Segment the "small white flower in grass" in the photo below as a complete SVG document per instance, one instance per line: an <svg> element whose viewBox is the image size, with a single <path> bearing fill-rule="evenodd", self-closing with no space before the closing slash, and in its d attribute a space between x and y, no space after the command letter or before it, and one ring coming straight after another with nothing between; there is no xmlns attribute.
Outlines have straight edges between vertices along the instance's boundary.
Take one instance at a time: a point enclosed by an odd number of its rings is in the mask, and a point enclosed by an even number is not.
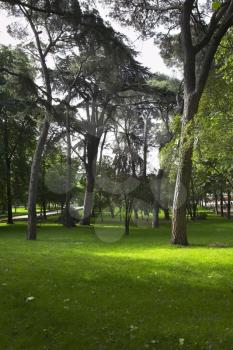
<svg viewBox="0 0 233 350"><path fill-rule="evenodd" d="M4 286L7 286L7 283L3 283L0 285Z"/></svg>
<svg viewBox="0 0 233 350"><path fill-rule="evenodd" d="M179 338L179 345L182 346L184 345L184 338Z"/></svg>
<svg viewBox="0 0 233 350"><path fill-rule="evenodd" d="M30 302L34 300L36 298L34 296L30 296L26 298L26 302Z"/></svg>

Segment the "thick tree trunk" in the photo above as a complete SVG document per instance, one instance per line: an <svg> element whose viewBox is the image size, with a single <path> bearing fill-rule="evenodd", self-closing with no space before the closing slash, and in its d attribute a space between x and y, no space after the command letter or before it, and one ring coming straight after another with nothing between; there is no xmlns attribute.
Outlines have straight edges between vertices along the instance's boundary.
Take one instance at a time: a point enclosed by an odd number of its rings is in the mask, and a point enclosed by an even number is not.
<svg viewBox="0 0 233 350"><path fill-rule="evenodd" d="M187 225L186 216L187 200L189 197L189 191L191 178L192 168L193 139L193 125L192 121L197 110L197 102L195 96L185 96L185 103L182 127L181 136L179 155L179 160L173 205L173 215L172 232L172 236L171 243L179 245L188 245L187 234Z"/></svg>
<svg viewBox="0 0 233 350"><path fill-rule="evenodd" d="M36 228L37 221L36 210L36 204L37 196L38 182L40 167L43 153L49 129L49 122L46 116L41 129L39 139L38 139L32 163L29 187L28 204L28 221L27 240L36 240L37 229Z"/></svg>
<svg viewBox="0 0 233 350"><path fill-rule="evenodd" d="M192 165L192 146L190 146L186 149L187 148L181 145L181 156L180 163L178 169L176 184L174 197L173 208L173 212L172 235L172 244L184 245L188 245L187 234L186 210L187 204L187 195L190 181L191 177Z"/></svg>
<svg viewBox="0 0 233 350"><path fill-rule="evenodd" d="M87 178L86 179L86 188L84 202L84 214L82 219L81 222L82 225L90 225L91 213L92 213L94 197L95 178L96 176L96 165L98 152L98 148L100 140L98 137L89 134L87 137L87 155L86 174Z"/></svg>

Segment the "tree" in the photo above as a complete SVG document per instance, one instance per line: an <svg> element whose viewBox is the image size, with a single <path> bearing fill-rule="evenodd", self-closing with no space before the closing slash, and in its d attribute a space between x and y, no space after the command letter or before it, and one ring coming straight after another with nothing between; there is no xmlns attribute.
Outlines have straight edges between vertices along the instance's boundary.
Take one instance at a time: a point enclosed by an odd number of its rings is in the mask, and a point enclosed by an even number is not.
<svg viewBox="0 0 233 350"><path fill-rule="evenodd" d="M156 40L160 41L165 38L172 38L171 29L178 28L180 32L180 38L181 56L183 61L184 77L184 105L182 123L179 157L179 163L177 175L173 206L173 222L171 243L175 244L188 245L186 217L186 202L182 188L189 189L191 177L193 145L192 130L193 121L198 109L199 103L206 84L214 57L222 39L233 23L233 1L214 1L212 7L208 0L203 5L197 0L188 0L180 1L176 0L167 2L161 1L153 2L149 0L144 1L130 2L126 0L115 0L113 3L114 11L114 15L126 24L132 24L146 35L153 36L157 32ZM157 29L159 25L168 28L168 33L160 32ZM110 3L110 1L106 0L105 2Z"/></svg>
<svg viewBox="0 0 233 350"><path fill-rule="evenodd" d="M13 202L13 194L12 183L13 179L12 168L13 166L18 173L18 169L26 166L26 162L22 155L22 162L17 164L17 160L20 155L20 151L26 154L27 147L31 148L34 144L35 130L35 120L37 111L35 100L35 90L32 83L30 90L30 82L33 78L34 72L25 54L19 49L13 49L2 46L0 50L0 70L2 71L0 91L0 96L2 101L1 108L1 134L3 149L4 165L6 184L6 195L8 218L8 224L13 224L12 206Z"/></svg>

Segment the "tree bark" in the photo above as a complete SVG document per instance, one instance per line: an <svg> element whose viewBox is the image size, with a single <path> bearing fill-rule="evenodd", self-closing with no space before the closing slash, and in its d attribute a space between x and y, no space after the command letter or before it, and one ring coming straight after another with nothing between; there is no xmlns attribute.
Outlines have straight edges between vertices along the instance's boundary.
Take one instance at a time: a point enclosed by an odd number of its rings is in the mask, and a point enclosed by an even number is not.
<svg viewBox="0 0 233 350"><path fill-rule="evenodd" d="M190 120L192 121L197 111L200 100L205 87L214 57L222 38L232 24L232 18L233 2L229 2L227 10L223 7L221 13L223 17L222 23L217 23L213 26L213 30L210 35L205 38L205 40L200 40L199 45L193 46L193 37L191 27L191 17L195 0L184 0L181 18L182 45L184 64L184 107L179 156L179 161L175 191L173 205L173 220L171 244L188 245L187 235L186 212L186 205L187 197L182 189L183 188L188 191L190 182L192 167L193 139L189 129ZM198 58L202 56L202 64L200 64L201 69L197 69Z"/></svg>
<svg viewBox="0 0 233 350"><path fill-rule="evenodd" d="M71 197L72 197L71 193L72 181L72 148L71 142L70 125L70 116L68 108L67 107L66 114L66 141L67 145L66 158L67 156L66 165L66 197L64 214L63 219L63 225L68 228L76 226L75 225L75 221L70 212L71 204Z"/></svg>
<svg viewBox="0 0 233 350"><path fill-rule="evenodd" d="M215 211L218 216L218 196L219 195L215 194Z"/></svg>
<svg viewBox="0 0 233 350"><path fill-rule="evenodd" d="M158 228L159 226L159 212L160 206L161 188L161 184L163 176L164 173L162 169L159 169L158 173L156 177L156 181L155 186L156 186L155 193L154 205L153 212L153 218L152 227L154 228Z"/></svg>
<svg viewBox="0 0 233 350"><path fill-rule="evenodd" d="M220 207L221 217L224 217L224 198L223 193L221 190L220 199Z"/></svg>
<svg viewBox="0 0 233 350"><path fill-rule="evenodd" d="M152 227L154 228L158 228L159 226L159 207L158 203L156 203L154 204L153 213L153 218Z"/></svg>
<svg viewBox="0 0 233 350"><path fill-rule="evenodd" d="M227 197L227 218L230 219L231 219L231 192L232 191L228 190Z"/></svg>
<svg viewBox="0 0 233 350"><path fill-rule="evenodd" d="M170 217L169 208L165 208L163 209L164 213L164 219L168 221L170 220Z"/></svg>
<svg viewBox="0 0 233 350"><path fill-rule="evenodd" d="M94 197L95 178L96 176L96 166L98 151L99 144L100 140L98 137L88 134L87 137L87 156L86 173L87 179L85 195L84 202L84 214L82 219L81 222L82 225L90 225L91 213L92 213Z"/></svg>
<svg viewBox="0 0 233 350"><path fill-rule="evenodd" d="M11 178L11 158L9 154L9 143L8 124L8 120L7 115L4 122L4 149L5 157L6 177L6 189L7 209L7 224L13 224L12 204L12 197Z"/></svg>
<svg viewBox="0 0 233 350"><path fill-rule="evenodd" d="M46 116L41 129L40 135L38 139L32 163L29 187L28 204L28 221L27 240L36 240L36 223L37 225L36 206L37 194L39 174L42 157L50 125L47 115Z"/></svg>
<svg viewBox="0 0 233 350"><path fill-rule="evenodd" d="M7 175L7 224L13 224L14 222L13 223L12 205L12 197L11 180L11 162L9 158L7 161L6 167L7 165L6 177Z"/></svg>

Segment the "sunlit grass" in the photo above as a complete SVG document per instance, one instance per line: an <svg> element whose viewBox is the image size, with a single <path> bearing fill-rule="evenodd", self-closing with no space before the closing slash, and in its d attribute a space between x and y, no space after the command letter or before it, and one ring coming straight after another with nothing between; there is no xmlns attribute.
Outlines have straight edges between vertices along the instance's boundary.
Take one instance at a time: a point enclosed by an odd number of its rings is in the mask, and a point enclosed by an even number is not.
<svg viewBox="0 0 233 350"><path fill-rule="evenodd" d="M180 349L232 349L233 335L233 224L224 219L212 218L204 222L197 222L189 225L189 238L191 246L187 248L172 247L169 243L169 224L163 224L159 230L143 227L133 228L130 237L120 236L123 229L119 224L97 225L91 228L79 227L67 231L57 223L42 224L38 231L38 242L29 242L25 240L26 225L22 223L12 226L0 224L0 348L8 350L29 349L105 350ZM119 233L120 239L113 243L106 243L107 234L115 239Z"/></svg>

